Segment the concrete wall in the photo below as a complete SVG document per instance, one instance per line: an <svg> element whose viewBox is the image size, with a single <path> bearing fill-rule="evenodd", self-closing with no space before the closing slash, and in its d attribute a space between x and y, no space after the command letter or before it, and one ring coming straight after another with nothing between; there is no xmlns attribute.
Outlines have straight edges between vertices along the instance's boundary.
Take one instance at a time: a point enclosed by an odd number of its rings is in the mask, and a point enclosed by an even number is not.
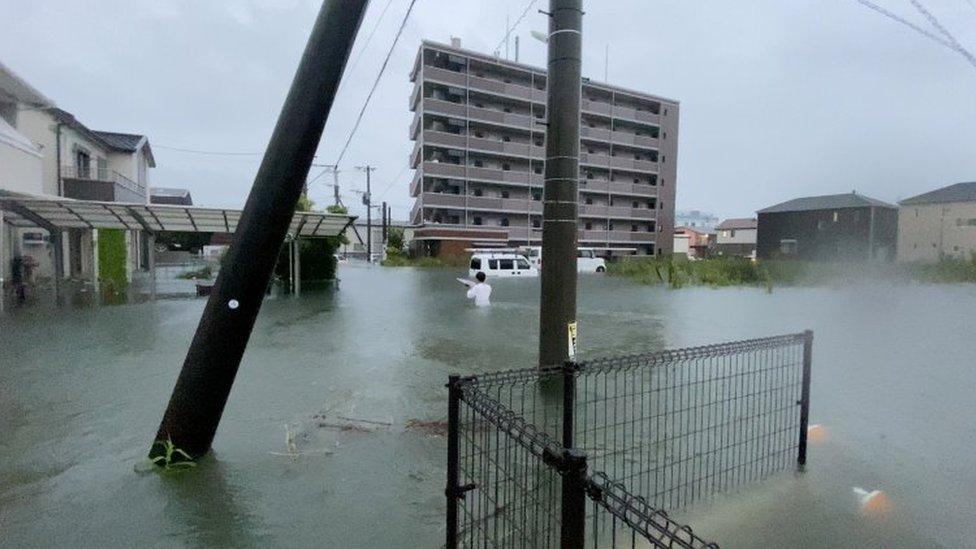
<svg viewBox="0 0 976 549"><path fill-rule="evenodd" d="M898 223L898 260L909 262L915 261L928 262L938 261L941 257L968 258L976 251L976 202L959 202L955 203L915 205L904 206L899 210Z"/></svg>
<svg viewBox="0 0 976 549"><path fill-rule="evenodd" d="M43 168L44 154L39 146L31 142L30 138L0 118L0 189L9 191L36 195L43 193Z"/></svg>

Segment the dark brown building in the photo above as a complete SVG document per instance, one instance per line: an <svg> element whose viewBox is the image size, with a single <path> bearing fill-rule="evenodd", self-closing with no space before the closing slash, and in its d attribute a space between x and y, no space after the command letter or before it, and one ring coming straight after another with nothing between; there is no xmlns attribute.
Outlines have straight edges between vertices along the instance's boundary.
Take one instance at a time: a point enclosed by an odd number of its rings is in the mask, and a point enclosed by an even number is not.
<svg viewBox="0 0 976 549"><path fill-rule="evenodd" d="M760 259L781 258L793 258L817 261L843 261L890 260L894 258L897 236L897 208L893 205L855 193L798 198L760 210L758 214L757 254Z"/></svg>

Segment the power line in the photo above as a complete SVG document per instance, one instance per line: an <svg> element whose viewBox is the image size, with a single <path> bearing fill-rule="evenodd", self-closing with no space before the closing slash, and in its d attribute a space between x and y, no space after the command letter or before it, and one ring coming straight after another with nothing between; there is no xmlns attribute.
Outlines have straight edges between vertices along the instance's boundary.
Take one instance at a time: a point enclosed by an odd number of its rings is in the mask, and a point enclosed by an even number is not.
<svg viewBox="0 0 976 549"><path fill-rule="evenodd" d="M402 176L409 168L409 165L408 165L403 167L403 168L391 182L387 186L384 190L379 196L378 198L382 199L386 194L392 187Z"/></svg>
<svg viewBox="0 0 976 549"><path fill-rule="evenodd" d="M510 36L512 31L517 27L526 16L531 8L535 5L538 0L531 0L526 6L522 13L517 19L514 24L509 27L506 31L504 38L501 40L493 51L500 51L501 46L506 43Z"/></svg>
<svg viewBox="0 0 976 549"><path fill-rule="evenodd" d="M370 101L373 96L384 73L397 43L404 29L410 14L417 0L411 0L398 29L377 76L360 110L355 123L343 147L334 164L338 166L346 153L359 127Z"/></svg>
<svg viewBox="0 0 976 549"><path fill-rule="evenodd" d="M910 28L936 42L952 49L953 47L951 43L939 36L907 20L868 0L854 0L864 6L877 12Z"/></svg>
<svg viewBox="0 0 976 549"><path fill-rule="evenodd" d="M378 29L387 11L394 0L388 0L374 26L367 37L355 60L346 72L348 74L352 74L359 62L362 58L371 41Z"/></svg>
<svg viewBox="0 0 976 549"><path fill-rule="evenodd" d="M225 151L214 151L190 149L157 144L153 145L153 148L162 149L191 154L222 156L259 156L265 154L261 152L247 152Z"/></svg>
<svg viewBox="0 0 976 549"><path fill-rule="evenodd" d="M956 39L926 7L918 0L910 0L911 4L928 20L930 24L946 38L950 43L952 48L965 58L976 68L976 57L961 45Z"/></svg>

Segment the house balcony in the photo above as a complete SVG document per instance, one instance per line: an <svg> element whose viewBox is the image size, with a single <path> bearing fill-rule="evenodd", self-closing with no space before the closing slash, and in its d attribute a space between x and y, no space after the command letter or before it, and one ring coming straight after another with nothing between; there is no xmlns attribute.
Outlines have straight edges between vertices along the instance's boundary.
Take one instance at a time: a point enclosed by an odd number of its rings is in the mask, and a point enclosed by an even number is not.
<svg viewBox="0 0 976 549"><path fill-rule="evenodd" d="M147 202L147 194L146 187L112 170L95 168L80 168L76 166L62 166L61 173L63 195L69 198L109 202L142 203Z"/></svg>
<svg viewBox="0 0 976 549"><path fill-rule="evenodd" d="M414 176L411 182L410 187L410 197L417 197L420 193L423 177L420 170L415 170Z"/></svg>

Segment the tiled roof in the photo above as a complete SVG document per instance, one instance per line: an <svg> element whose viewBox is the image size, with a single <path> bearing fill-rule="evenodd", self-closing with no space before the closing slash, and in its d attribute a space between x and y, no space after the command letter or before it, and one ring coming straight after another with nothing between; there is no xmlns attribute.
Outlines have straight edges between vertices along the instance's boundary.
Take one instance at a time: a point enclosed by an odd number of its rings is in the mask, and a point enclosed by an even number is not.
<svg viewBox="0 0 976 549"><path fill-rule="evenodd" d="M145 138L141 135L100 131L93 131L94 134L98 136L113 149L129 152L135 152L139 143Z"/></svg>
<svg viewBox="0 0 976 549"><path fill-rule="evenodd" d="M872 207L895 208L894 205L853 192L843 194L803 197L791 200L761 210L757 213L767 213L790 212L850 208Z"/></svg>
<svg viewBox="0 0 976 549"><path fill-rule="evenodd" d="M976 182L963 182L951 185L913 197L904 200L899 203L902 205L914 205L943 203L976 201Z"/></svg>
<svg viewBox="0 0 976 549"><path fill-rule="evenodd" d="M738 229L757 229L757 220L753 218L732 218L722 221L716 228L717 230Z"/></svg>

